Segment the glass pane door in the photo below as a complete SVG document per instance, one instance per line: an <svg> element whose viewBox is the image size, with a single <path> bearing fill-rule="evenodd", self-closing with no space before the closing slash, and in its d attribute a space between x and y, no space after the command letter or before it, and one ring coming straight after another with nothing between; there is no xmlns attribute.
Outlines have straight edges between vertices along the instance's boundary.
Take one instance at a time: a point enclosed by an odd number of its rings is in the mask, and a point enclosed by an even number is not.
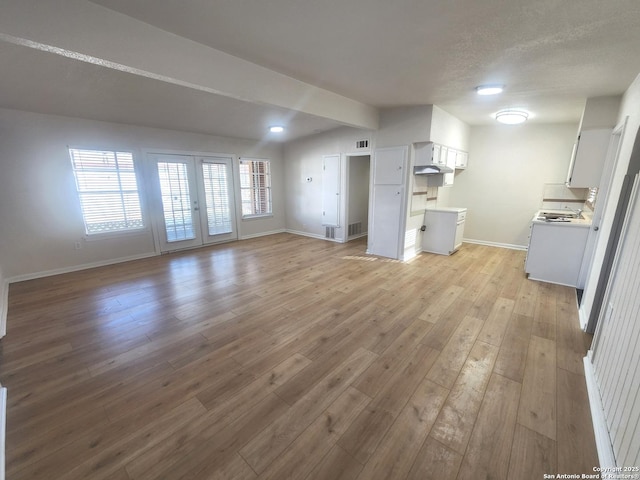
<svg viewBox="0 0 640 480"><path fill-rule="evenodd" d="M157 175L157 186L155 202L156 218L158 219L159 236L161 251L168 251L202 245L202 239L200 227L199 205L194 157L170 155L154 155L155 171Z"/></svg>
<svg viewBox="0 0 640 480"><path fill-rule="evenodd" d="M200 246L206 244L237 239L234 202L233 163L231 157L199 157L183 155L150 154L155 178L156 178L152 206L155 213L155 229L161 252Z"/></svg>
<svg viewBox="0 0 640 480"><path fill-rule="evenodd" d="M235 229L235 215L233 191L232 159L224 157L198 157L201 164L202 182L202 193L203 199L202 203L205 207L201 212L201 222L203 226L203 235L205 243L210 243L230 240L238 238Z"/></svg>

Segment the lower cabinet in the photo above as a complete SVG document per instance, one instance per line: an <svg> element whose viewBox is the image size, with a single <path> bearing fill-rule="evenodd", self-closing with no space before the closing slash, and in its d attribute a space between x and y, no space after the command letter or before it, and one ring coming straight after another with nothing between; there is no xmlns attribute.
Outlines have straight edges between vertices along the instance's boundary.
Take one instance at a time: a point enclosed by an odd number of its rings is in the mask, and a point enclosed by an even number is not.
<svg viewBox="0 0 640 480"><path fill-rule="evenodd" d="M585 225L543 223L532 223L531 232L525 267L525 271L530 279L574 287L578 287L578 281L589 230Z"/></svg>

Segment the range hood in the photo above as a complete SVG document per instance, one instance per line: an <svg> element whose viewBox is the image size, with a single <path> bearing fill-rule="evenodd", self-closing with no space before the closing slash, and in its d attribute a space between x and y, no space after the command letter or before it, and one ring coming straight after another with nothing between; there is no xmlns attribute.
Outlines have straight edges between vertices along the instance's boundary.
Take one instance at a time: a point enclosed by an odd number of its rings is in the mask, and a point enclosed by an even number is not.
<svg viewBox="0 0 640 480"><path fill-rule="evenodd" d="M449 173L453 173L454 171L453 169L447 166L436 165L431 163L430 165L414 166L414 175L435 175Z"/></svg>

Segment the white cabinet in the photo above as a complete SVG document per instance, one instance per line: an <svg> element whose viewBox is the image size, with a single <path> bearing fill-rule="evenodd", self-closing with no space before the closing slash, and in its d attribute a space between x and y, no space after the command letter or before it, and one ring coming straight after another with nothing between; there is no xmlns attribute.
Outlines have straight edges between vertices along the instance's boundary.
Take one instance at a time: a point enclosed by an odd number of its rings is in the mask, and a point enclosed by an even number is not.
<svg viewBox="0 0 640 480"><path fill-rule="evenodd" d="M447 154L446 166L455 171L456 157L457 151L448 147ZM455 174L453 171L452 173L448 173L444 174L444 185L445 187L453 185Z"/></svg>
<svg viewBox="0 0 640 480"><path fill-rule="evenodd" d="M375 151L373 165L373 177L374 185L404 185L406 164L406 155L398 155L398 148L380 148ZM406 152L406 148L403 147L402 151Z"/></svg>
<svg viewBox="0 0 640 480"><path fill-rule="evenodd" d="M468 159L468 153L466 152L460 151L456 151L456 154L455 169L464 169L467 167Z"/></svg>
<svg viewBox="0 0 640 480"><path fill-rule="evenodd" d="M369 229L368 253L396 259L400 258L400 252L402 245L404 223L406 215L405 174L408 162L408 147L392 147L376 149L373 158L374 185L371 194L371 205Z"/></svg>
<svg viewBox="0 0 640 480"><path fill-rule="evenodd" d="M566 182L567 186L573 188L582 188L599 187L600 181L610 139L611 135L611 129L589 129L581 131L579 135L573 151Z"/></svg>
<svg viewBox="0 0 640 480"><path fill-rule="evenodd" d="M534 222L531 227L531 232L525 267L525 271L531 279L575 287L577 286L586 243L590 227L567 224L540 223Z"/></svg>
<svg viewBox="0 0 640 480"><path fill-rule="evenodd" d="M446 146L445 149L445 154L443 158L441 145L430 142L420 142L414 144L415 159L414 164L416 166L422 166L434 164L437 165L446 165Z"/></svg>
<svg viewBox="0 0 640 480"><path fill-rule="evenodd" d="M426 209L424 220L425 229L422 240L422 250L426 252L449 255L456 251L462 244L463 233L467 208L442 208L440 209Z"/></svg>

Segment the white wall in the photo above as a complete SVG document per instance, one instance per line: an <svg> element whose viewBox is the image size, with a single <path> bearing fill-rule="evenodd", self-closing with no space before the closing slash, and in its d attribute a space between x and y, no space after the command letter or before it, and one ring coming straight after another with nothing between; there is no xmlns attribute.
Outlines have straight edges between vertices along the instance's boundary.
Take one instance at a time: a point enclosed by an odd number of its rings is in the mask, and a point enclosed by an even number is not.
<svg viewBox="0 0 640 480"><path fill-rule="evenodd" d="M528 243L529 226L534 213L540 208L544 183L564 183L577 128L576 124L526 124L517 126L471 126L469 146L469 161L467 169L456 173L454 185L449 188L441 188L438 197L438 206L468 207L465 228L465 238L499 245L525 247Z"/></svg>
<svg viewBox="0 0 640 480"><path fill-rule="evenodd" d="M470 126L460 120L456 117L450 114L434 104L432 115L430 134L429 140L459 150L468 151L469 145Z"/></svg>
<svg viewBox="0 0 640 480"><path fill-rule="evenodd" d="M113 260L155 254L152 232L92 241L82 241L83 249L74 250L74 243L84 238L84 228L68 152L68 146L90 148L123 149L132 151L136 159L143 159L142 150L147 148L233 154L243 156L269 158L272 162L273 202L274 216L266 219L243 221L238 227L239 237L244 237L284 229L284 179L281 147L257 142L63 117L0 109L0 233L0 256L5 278L24 278L44 272L67 270L90 264L107 263Z"/></svg>
<svg viewBox="0 0 640 480"><path fill-rule="evenodd" d="M286 193L286 228L290 231L316 237L325 237L325 229L322 225L322 159L324 155L357 153L354 145L357 140L371 138L371 132L345 127L287 143L284 148ZM341 228L336 229L336 237L340 239L346 238L345 229L341 218ZM341 165L343 172L346 166ZM311 182L306 181L310 176Z"/></svg>

